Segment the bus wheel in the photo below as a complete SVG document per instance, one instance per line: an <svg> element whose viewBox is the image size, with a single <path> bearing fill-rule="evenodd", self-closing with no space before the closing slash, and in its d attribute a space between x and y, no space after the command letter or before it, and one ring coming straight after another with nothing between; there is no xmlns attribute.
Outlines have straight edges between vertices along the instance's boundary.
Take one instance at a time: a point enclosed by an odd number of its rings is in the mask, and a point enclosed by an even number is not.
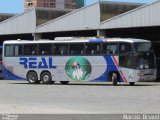
<svg viewBox="0 0 160 120"><path fill-rule="evenodd" d="M113 72L111 77L113 85L116 86L117 86L118 78L118 77L117 73Z"/></svg>
<svg viewBox="0 0 160 120"><path fill-rule="evenodd" d="M66 85L70 82L68 81L61 81L60 80L61 84Z"/></svg>
<svg viewBox="0 0 160 120"><path fill-rule="evenodd" d="M134 86L135 84L135 82L129 82L130 86Z"/></svg>
<svg viewBox="0 0 160 120"><path fill-rule="evenodd" d="M49 72L45 72L41 74L41 81L45 84L51 84L55 82L53 80L52 82L52 78L50 73Z"/></svg>
<svg viewBox="0 0 160 120"><path fill-rule="evenodd" d="M37 84L41 82L38 80L38 77L36 73L37 72L29 72L27 75L27 81L31 84Z"/></svg>

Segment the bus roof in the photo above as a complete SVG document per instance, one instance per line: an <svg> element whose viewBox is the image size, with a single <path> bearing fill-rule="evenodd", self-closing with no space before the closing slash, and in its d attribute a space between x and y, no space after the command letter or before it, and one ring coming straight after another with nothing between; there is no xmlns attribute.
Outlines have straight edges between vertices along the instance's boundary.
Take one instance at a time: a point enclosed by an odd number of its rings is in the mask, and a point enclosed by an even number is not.
<svg viewBox="0 0 160 120"><path fill-rule="evenodd" d="M89 37L59 37L57 38L56 38L53 40L42 39L34 41L28 40L10 40L4 41L4 44L28 44L33 43L31 44L36 43L76 43L91 42L95 42L99 43L106 42L126 42L130 43L139 42L149 42L151 41L140 39L124 38L105 38Z"/></svg>

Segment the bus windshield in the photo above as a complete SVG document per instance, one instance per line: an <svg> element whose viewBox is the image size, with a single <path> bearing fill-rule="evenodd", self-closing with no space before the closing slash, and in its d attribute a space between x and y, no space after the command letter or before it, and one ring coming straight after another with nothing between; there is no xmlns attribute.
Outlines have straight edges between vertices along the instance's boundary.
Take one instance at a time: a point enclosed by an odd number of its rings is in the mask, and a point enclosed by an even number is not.
<svg viewBox="0 0 160 120"><path fill-rule="evenodd" d="M156 67L155 62L155 57L152 45L150 44L152 43L147 42L145 43L135 43L134 46L137 54L138 64L138 68L143 69L151 69Z"/></svg>

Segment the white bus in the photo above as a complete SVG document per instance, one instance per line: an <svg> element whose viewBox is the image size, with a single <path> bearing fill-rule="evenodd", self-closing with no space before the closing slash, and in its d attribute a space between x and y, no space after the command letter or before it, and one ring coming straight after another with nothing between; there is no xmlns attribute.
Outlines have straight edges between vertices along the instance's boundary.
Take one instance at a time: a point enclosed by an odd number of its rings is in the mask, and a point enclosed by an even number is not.
<svg viewBox="0 0 160 120"><path fill-rule="evenodd" d="M29 83L33 84L37 84L41 82L45 84L51 84L58 80L62 84L67 84L71 81L77 81L106 82L108 81L113 82L113 85L117 85L117 82L127 82L131 85L138 81L155 81L157 72L156 67L154 51L152 47L150 42L146 40L136 39L106 38L99 38L93 37L89 38L75 37L61 37L59 38L55 38L55 40L47 40L29 41L19 40L5 41L3 45L3 63L4 67L3 74L4 79L19 80L17 79L23 80L27 79Z"/></svg>

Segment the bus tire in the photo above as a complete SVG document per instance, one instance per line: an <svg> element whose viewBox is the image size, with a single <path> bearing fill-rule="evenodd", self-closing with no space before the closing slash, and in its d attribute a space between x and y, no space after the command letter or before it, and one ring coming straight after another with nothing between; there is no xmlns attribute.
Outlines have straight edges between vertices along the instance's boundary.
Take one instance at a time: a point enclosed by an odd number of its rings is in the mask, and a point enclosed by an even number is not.
<svg viewBox="0 0 160 120"><path fill-rule="evenodd" d="M117 86L117 82L119 82L119 76L117 72L110 72L108 77L109 81L112 81L112 84L115 86Z"/></svg>
<svg viewBox="0 0 160 120"><path fill-rule="evenodd" d="M53 80L52 82L52 77L50 73L48 72L43 72L41 75L41 80L43 83L44 84L53 84L54 82Z"/></svg>
<svg viewBox="0 0 160 120"><path fill-rule="evenodd" d="M130 86L134 86L135 84L135 82L129 82Z"/></svg>
<svg viewBox="0 0 160 120"><path fill-rule="evenodd" d="M68 81L60 81L61 84L66 85L70 82Z"/></svg>
<svg viewBox="0 0 160 120"><path fill-rule="evenodd" d="M39 84L40 82L38 79L37 73L33 71L29 72L28 71L27 77L27 81L31 84Z"/></svg>

